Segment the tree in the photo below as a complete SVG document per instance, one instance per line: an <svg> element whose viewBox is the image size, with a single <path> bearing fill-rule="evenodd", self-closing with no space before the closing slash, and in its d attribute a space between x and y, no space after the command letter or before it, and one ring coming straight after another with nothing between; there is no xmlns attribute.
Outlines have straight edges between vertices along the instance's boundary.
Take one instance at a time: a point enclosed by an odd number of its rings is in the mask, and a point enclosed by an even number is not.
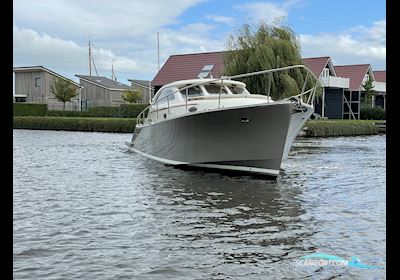
<svg viewBox="0 0 400 280"><path fill-rule="evenodd" d="M58 101L63 102L63 109L65 112L65 103L70 101L74 97L78 94L74 85L70 82L64 79L59 78L55 78L54 82L50 87L50 92L55 96Z"/></svg>
<svg viewBox="0 0 400 280"><path fill-rule="evenodd" d="M224 58L224 75L233 75L271 69L293 65L302 64L300 50L301 52L299 41L295 34L289 27L281 25L269 25L262 21L257 25L252 26L245 23L235 36L231 35L228 39L227 44L227 51ZM307 73L302 69L298 68L285 71L275 72L271 75L267 74L249 77L241 79L246 83L250 93L264 94L268 93L269 76L271 76L271 89L270 94L273 99L278 100L282 98L292 96L300 93ZM306 89L313 87L315 83L310 76L307 80ZM320 88L318 92L322 92Z"/></svg>
<svg viewBox="0 0 400 280"><path fill-rule="evenodd" d="M130 103L137 103L141 98L141 93L137 90L125 90L123 95L122 96L123 100L124 100Z"/></svg>
<svg viewBox="0 0 400 280"><path fill-rule="evenodd" d="M371 107L372 101L372 96L375 92L375 90L373 90L374 86L371 78L369 76L367 80L364 84L363 87L363 88L365 92L365 104L367 107Z"/></svg>

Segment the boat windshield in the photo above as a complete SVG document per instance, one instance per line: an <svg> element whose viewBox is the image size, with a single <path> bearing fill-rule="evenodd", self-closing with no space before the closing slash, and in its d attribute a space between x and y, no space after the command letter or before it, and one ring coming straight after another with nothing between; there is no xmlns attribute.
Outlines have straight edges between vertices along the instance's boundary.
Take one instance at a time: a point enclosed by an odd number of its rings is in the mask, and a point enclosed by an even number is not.
<svg viewBox="0 0 400 280"><path fill-rule="evenodd" d="M220 94L221 87L219 86L221 85L210 84L206 84L208 85L204 85L204 86L206 90L209 94ZM222 88L222 94L227 94L227 92L224 86Z"/></svg>
<svg viewBox="0 0 400 280"><path fill-rule="evenodd" d="M158 97L157 100L158 103L166 103L171 101L175 99L175 94L170 94L176 90L176 88L165 88Z"/></svg>
<svg viewBox="0 0 400 280"><path fill-rule="evenodd" d="M228 87L230 91L234 94L249 94L249 92L243 87L234 86L230 86Z"/></svg>

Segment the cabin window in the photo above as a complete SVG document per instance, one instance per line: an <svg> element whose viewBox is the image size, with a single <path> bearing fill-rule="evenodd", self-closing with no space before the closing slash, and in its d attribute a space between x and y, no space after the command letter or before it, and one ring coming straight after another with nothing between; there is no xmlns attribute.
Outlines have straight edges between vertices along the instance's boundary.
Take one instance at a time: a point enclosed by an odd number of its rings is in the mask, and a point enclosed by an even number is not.
<svg viewBox="0 0 400 280"><path fill-rule="evenodd" d="M202 91L199 86L195 86L187 89L187 93L188 97L190 97L203 96ZM181 91L182 96L185 100L186 98L186 89L182 90ZM191 85L186 85L189 86Z"/></svg>
<svg viewBox="0 0 400 280"><path fill-rule="evenodd" d="M229 90L234 94L245 94L249 93L244 89L246 88L241 87L229 86Z"/></svg>
<svg viewBox="0 0 400 280"><path fill-rule="evenodd" d="M40 87L41 85L40 81L40 77L36 77L35 80L35 87Z"/></svg>
<svg viewBox="0 0 400 280"><path fill-rule="evenodd" d="M216 85L211 84L207 85L204 85L204 86L206 90L209 94L220 94L221 87L219 86L221 85ZM222 90L222 94L227 94L227 92L225 88L224 87L223 85Z"/></svg>

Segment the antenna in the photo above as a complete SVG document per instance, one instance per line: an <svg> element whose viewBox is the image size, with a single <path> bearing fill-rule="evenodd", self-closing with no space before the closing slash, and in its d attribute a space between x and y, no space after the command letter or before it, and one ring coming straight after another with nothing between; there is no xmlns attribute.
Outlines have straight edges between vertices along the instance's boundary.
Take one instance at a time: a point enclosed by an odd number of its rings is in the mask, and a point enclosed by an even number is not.
<svg viewBox="0 0 400 280"><path fill-rule="evenodd" d="M113 62L116 60L118 60L114 58L113 60L112 58L112 74L111 79L116 81L117 80L116 77L113 66Z"/></svg>
<svg viewBox="0 0 400 280"><path fill-rule="evenodd" d="M96 71L96 75L98 76L97 68L96 67L95 62L93 56L92 59L95 71Z"/></svg>
<svg viewBox="0 0 400 280"><path fill-rule="evenodd" d="M89 50L89 76L91 76L91 71L92 67L91 63L92 63L91 45L92 45L91 40L91 36L92 38L93 34L89 34L89 44L88 42Z"/></svg>
<svg viewBox="0 0 400 280"><path fill-rule="evenodd" d="M159 46L159 32L157 32L157 49L158 63L158 72L160 69L160 61Z"/></svg>

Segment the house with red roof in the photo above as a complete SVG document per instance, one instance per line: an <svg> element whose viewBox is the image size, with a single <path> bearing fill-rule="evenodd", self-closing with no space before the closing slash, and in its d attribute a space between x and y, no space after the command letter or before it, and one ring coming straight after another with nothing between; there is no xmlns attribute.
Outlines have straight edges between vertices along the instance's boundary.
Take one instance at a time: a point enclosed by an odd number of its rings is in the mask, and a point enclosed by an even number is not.
<svg viewBox="0 0 400 280"><path fill-rule="evenodd" d="M203 68L207 65L211 68L203 78L207 78L211 77L216 78L220 77L223 69L224 59L224 51L216 52L197 53L189 54L171 55L159 71L151 83L154 88L155 93L164 85L177 80L196 79Z"/></svg>
<svg viewBox="0 0 400 280"><path fill-rule="evenodd" d="M349 90L345 91L343 112L344 110L344 118L352 118L352 113L356 114L358 108L358 114L360 111L360 105L362 101L365 97L364 86L365 82L370 78L373 82L375 96L373 97L372 106L376 106L375 105L376 96L381 95L384 101L383 108L385 108L386 82L382 82L376 81L374 73L370 64L359 64L355 65L349 65L335 66L335 70L337 74L343 77L348 77L350 80Z"/></svg>
<svg viewBox="0 0 400 280"><path fill-rule="evenodd" d="M349 78L338 76L336 72L330 57L326 56L327 57L321 57L303 58L302 60L303 64L313 72L315 76L319 77L320 84L323 88L323 92L321 97L317 97L314 104L316 113L320 114L322 117L326 117L332 119L343 119L343 98L345 90L348 89L350 82Z"/></svg>
<svg viewBox="0 0 400 280"><path fill-rule="evenodd" d="M343 119L359 119L363 87L364 83L369 79L374 80L371 65L369 64L360 64L356 65L348 65L336 66L334 67L337 74L343 77L346 77L350 79L350 84L343 97Z"/></svg>
<svg viewBox="0 0 400 280"><path fill-rule="evenodd" d="M321 116L333 119L359 119L360 113L360 104L363 90L362 86L365 81L365 77L372 77L376 92L385 92L385 83L375 80L370 64L360 65L354 65L334 66L330 56L321 57L303 58L301 62L306 66L317 76L324 90L322 96L315 99L315 109ZM213 52L172 55L171 55L154 78L151 84L156 92L164 85L174 81L188 79L194 79L200 77L207 78L211 77L215 78L219 78L222 73L224 65L224 55L225 51ZM385 74L379 73L380 77Z"/></svg>
<svg viewBox="0 0 400 280"><path fill-rule="evenodd" d="M379 107L386 109L386 70L381 70L377 71L373 71L374 76L375 80L374 85L374 89L376 93L377 94L373 95L373 100L374 106Z"/></svg>

